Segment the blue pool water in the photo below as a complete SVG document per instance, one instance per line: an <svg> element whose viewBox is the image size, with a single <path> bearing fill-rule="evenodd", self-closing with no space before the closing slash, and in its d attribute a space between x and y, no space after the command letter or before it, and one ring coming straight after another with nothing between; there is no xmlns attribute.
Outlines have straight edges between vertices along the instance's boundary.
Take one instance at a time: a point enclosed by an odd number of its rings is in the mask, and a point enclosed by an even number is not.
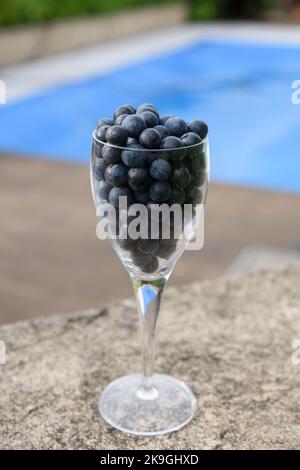
<svg viewBox="0 0 300 470"><path fill-rule="evenodd" d="M300 192L300 154L299 149L300 107L291 103L292 90L291 83L300 77L300 48L211 42L198 43L167 54L146 60L82 81L52 88L36 95L0 107L0 150L16 152L47 158L83 163L89 160L90 134L100 116L109 116L117 105L128 102L135 105L145 102L153 102L163 113L179 115L187 119L199 118L208 122L210 129L212 164L212 178L216 181Z"/></svg>

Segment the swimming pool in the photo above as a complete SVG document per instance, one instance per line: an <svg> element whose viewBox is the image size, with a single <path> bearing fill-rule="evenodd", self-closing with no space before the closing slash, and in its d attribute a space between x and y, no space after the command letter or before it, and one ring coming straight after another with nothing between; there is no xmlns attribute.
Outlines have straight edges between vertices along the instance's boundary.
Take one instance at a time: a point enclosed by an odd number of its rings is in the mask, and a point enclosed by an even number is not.
<svg viewBox="0 0 300 470"><path fill-rule="evenodd" d="M292 82L300 77L300 48L295 47L230 43L211 41L202 41L150 59L141 61L88 79L52 88L32 96L8 104L0 108L0 150L80 163L88 162L91 131L99 117L109 115L119 104L128 102L135 105L145 102L154 102L163 113L179 115L188 119L199 118L209 122L212 157L212 177L215 181L283 190L300 192L300 154L299 150L300 106L292 104Z"/></svg>

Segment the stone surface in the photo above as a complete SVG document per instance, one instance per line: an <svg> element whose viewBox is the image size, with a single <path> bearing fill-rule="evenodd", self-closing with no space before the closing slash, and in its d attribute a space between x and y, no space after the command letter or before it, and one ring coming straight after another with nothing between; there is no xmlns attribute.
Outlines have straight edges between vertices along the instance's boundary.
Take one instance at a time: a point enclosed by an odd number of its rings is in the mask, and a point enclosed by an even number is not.
<svg viewBox="0 0 300 470"><path fill-rule="evenodd" d="M1 402L0 439L2 449L231 449L298 449L300 444L300 407L299 403L300 369L292 360L292 343L300 337L300 267L294 267L284 272L255 274L244 278L204 282L167 290L162 310L158 349L157 369L182 379L190 385L198 399L198 410L193 421L179 432L157 438L138 438L129 436L111 428L103 422L97 411L98 395L107 383L120 375L137 371L140 367L137 316L130 302L112 304L106 308L81 313L55 316L0 327L0 339L5 341L7 350L7 364L0 367L0 397Z"/></svg>

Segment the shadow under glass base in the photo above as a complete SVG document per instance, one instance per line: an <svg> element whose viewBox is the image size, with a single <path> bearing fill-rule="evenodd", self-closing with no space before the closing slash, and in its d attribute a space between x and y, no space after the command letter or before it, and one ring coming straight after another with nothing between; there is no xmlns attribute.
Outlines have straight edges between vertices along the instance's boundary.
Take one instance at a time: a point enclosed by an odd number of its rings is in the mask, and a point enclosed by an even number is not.
<svg viewBox="0 0 300 470"><path fill-rule="evenodd" d="M193 418L196 407L196 400L190 389L182 382L167 375L155 374L151 380L151 388L147 390L143 389L142 384L143 379L142 375L135 374L122 377L110 383L100 396L99 405L99 411L103 418L112 426L124 432L136 435L160 435L172 432L178 430L185 425Z"/></svg>

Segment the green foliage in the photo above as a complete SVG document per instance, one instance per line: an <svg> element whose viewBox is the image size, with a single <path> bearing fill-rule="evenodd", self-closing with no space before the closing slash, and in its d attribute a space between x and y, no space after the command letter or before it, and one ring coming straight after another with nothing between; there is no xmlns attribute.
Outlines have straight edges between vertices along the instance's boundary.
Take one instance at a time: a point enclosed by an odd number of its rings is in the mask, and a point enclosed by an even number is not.
<svg viewBox="0 0 300 470"><path fill-rule="evenodd" d="M10 25L51 20L68 17L74 17L84 15L90 15L100 13L110 12L130 7L144 6L154 4L169 3L173 0L0 0L0 25Z"/></svg>
<svg viewBox="0 0 300 470"><path fill-rule="evenodd" d="M196 20L202 19L207 20L209 20L217 18L218 16L217 2L212 0L192 0L190 1L191 5L191 11L190 13L191 19Z"/></svg>
<svg viewBox="0 0 300 470"><path fill-rule="evenodd" d="M190 6L190 17L195 20L202 19L208 20L222 18L250 18L259 17L262 12L267 8L271 8L277 5L280 0L0 0L0 26L45 21L69 17L77 17L83 15L90 15L110 12L132 7L141 7L147 5L167 3L176 3L176 1L186 1Z"/></svg>
<svg viewBox="0 0 300 470"><path fill-rule="evenodd" d="M191 18L195 20L204 19L204 20L217 19L248 19L261 17L262 13L266 10L277 6L280 0L190 0L191 8Z"/></svg>

